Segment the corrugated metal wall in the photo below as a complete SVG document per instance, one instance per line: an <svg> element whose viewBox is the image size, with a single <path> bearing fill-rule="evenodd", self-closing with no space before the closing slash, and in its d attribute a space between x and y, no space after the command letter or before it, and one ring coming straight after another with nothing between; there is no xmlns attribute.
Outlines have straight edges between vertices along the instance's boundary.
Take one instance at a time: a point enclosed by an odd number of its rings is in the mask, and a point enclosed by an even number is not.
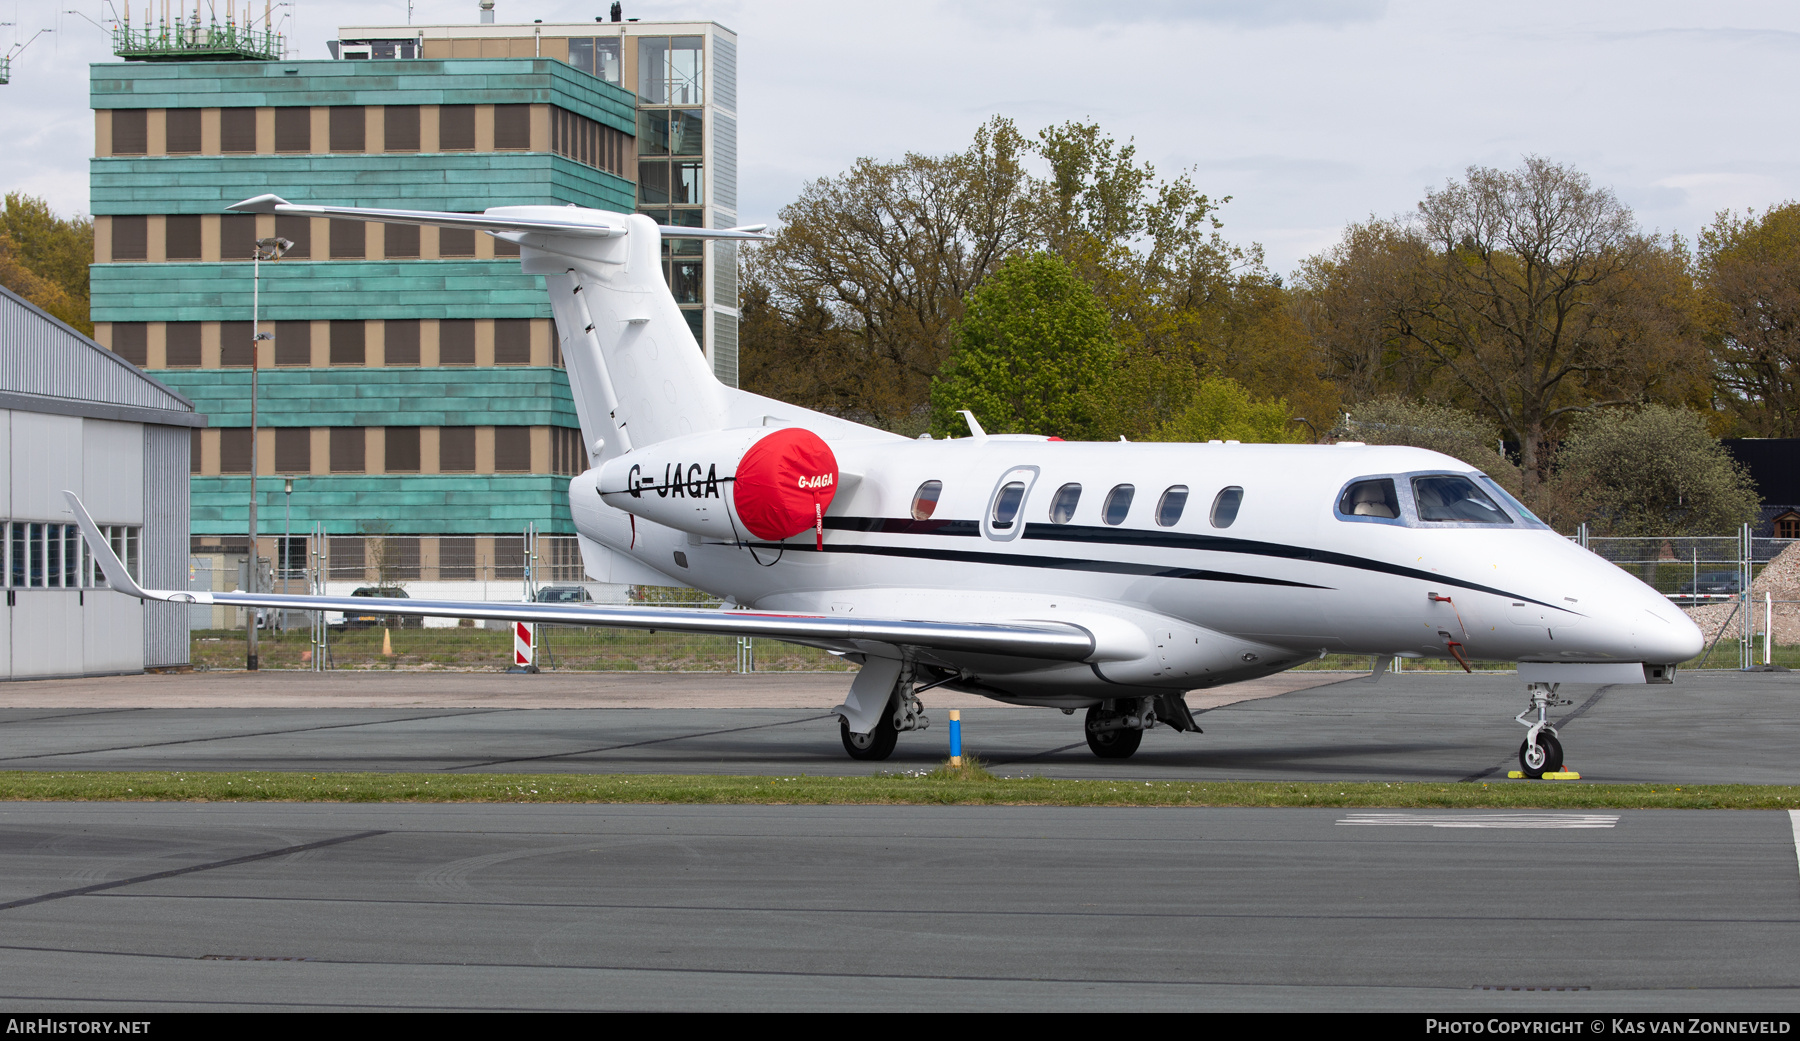
<svg viewBox="0 0 1800 1041"><path fill-rule="evenodd" d="M181 589L188 588L189 538L189 489L190 439L197 433L186 428L145 425L143 454L144 486L142 565L142 581L148 588ZM182 604L146 603L144 607L144 665L151 668L189 663L189 609Z"/></svg>
<svg viewBox="0 0 1800 1041"><path fill-rule="evenodd" d="M42 315L14 297L0 307L0 390L70 399L188 411L186 403L145 377L140 371L57 322Z"/></svg>

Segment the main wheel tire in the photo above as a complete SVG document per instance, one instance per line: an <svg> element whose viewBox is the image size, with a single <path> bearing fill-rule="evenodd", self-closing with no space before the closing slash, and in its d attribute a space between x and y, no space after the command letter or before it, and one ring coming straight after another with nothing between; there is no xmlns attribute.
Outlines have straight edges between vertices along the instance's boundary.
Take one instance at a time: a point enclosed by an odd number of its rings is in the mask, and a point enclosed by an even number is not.
<svg viewBox="0 0 1800 1041"><path fill-rule="evenodd" d="M1529 741L1522 742L1519 752L1519 759L1524 776L1539 780L1544 774L1562 771L1564 754L1559 738L1547 732L1540 732L1537 739L1539 756L1532 756L1533 750Z"/></svg>
<svg viewBox="0 0 1800 1041"><path fill-rule="evenodd" d="M1088 708L1084 729L1089 747L1096 756L1105 759L1125 759L1130 757L1139 749L1144 731L1133 729L1116 729L1097 732L1090 728L1092 724L1108 716L1098 705Z"/></svg>
<svg viewBox="0 0 1800 1041"><path fill-rule="evenodd" d="M852 759L863 761L884 761L891 755L896 746L898 734L894 727L891 713L884 710L874 728L868 734L856 734L851 732L846 721L840 717L840 733L844 748Z"/></svg>

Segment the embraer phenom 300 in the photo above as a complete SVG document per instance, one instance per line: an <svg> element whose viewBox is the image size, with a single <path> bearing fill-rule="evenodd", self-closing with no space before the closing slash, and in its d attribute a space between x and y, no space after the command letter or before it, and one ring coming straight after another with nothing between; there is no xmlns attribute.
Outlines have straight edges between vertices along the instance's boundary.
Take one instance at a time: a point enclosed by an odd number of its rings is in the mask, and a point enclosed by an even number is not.
<svg viewBox="0 0 1800 1041"><path fill-rule="evenodd" d="M1546 714L1559 683L1662 683L1702 646L1698 628L1654 590L1553 532L1492 480L1448 456L1401 446L1079 443L1039 436L986 434L970 414L970 437L917 441L724 386L712 374L664 281L661 237L760 238L759 229L660 228L647 217L571 207L498 207L479 215L293 204L265 194L231 210L478 229L519 245L524 271L545 276L590 466L568 486L586 572L596 581L691 586L720 596L732 609L700 610L144 590L118 562L73 494L70 502L113 588L147 600L499 619L770 637L828 649L862 665L838 713L844 749L855 759L885 759L901 733L928 725L920 695L939 686L1017 704L1085 711L1085 737L1099 757L1130 757L1149 728L1197 731L1184 692L1272 674L1329 653L1517 662L1529 698L1520 762L1532 776L1561 768L1562 750Z"/></svg>

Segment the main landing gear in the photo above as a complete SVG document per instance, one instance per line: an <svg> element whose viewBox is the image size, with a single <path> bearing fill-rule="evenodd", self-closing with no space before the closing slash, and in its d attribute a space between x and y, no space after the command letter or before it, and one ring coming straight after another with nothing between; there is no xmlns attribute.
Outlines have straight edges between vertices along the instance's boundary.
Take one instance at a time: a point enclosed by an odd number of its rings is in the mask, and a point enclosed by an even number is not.
<svg viewBox="0 0 1800 1041"><path fill-rule="evenodd" d="M1564 763L1563 749L1554 727L1547 719L1547 709L1552 706L1565 706L1573 703L1568 700L1558 700L1555 696L1559 685L1542 682L1528 683L1529 706L1516 717L1516 721L1528 728L1527 735L1519 750L1519 759L1524 777L1540 780L1544 774L1562 771ZM1535 714L1535 721L1529 718Z"/></svg>
<svg viewBox="0 0 1800 1041"><path fill-rule="evenodd" d="M895 749L900 732L927 729L930 721L924 714L924 707L914 688L912 665L906 663L899 671L886 706L871 729L865 733L853 732L846 717L840 715L840 736L845 750L851 758L861 761L882 761L887 759Z"/></svg>
<svg viewBox="0 0 1800 1041"><path fill-rule="evenodd" d="M1105 759L1123 759L1131 757L1140 747L1144 732L1160 723L1178 731L1201 732L1180 693L1150 697L1106 700L1088 709L1084 728L1088 745L1096 756Z"/></svg>

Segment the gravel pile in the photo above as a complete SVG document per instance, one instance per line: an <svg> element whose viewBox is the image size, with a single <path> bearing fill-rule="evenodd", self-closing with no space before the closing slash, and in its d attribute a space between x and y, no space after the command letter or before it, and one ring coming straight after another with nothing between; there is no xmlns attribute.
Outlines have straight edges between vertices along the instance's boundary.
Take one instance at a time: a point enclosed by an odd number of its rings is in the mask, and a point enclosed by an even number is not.
<svg viewBox="0 0 1800 1041"><path fill-rule="evenodd" d="M1800 543L1793 543L1785 549L1756 576L1751 587L1754 608L1752 612L1753 632L1764 632L1765 609L1764 602L1765 594L1771 594L1775 603L1772 611L1775 645L1800 644L1800 603L1782 604L1783 600L1800 601ZM1743 617L1732 618L1733 603L1721 603L1683 609L1701 629L1708 643L1712 642L1729 619L1728 638L1742 633Z"/></svg>

